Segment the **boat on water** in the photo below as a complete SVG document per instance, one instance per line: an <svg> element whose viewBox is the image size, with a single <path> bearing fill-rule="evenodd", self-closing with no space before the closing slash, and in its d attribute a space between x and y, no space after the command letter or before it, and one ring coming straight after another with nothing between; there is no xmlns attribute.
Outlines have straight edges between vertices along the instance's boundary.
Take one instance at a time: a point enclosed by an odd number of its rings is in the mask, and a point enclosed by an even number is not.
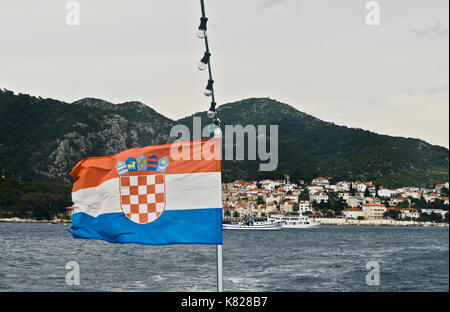
<svg viewBox="0 0 450 312"><path fill-rule="evenodd" d="M256 222L251 220L250 220L250 222L237 224L223 224L223 229L226 230L279 230L283 227L281 222L263 221Z"/></svg>
<svg viewBox="0 0 450 312"><path fill-rule="evenodd" d="M53 219L52 221L51 219L51 224L64 224L64 221L61 219Z"/></svg>
<svg viewBox="0 0 450 312"><path fill-rule="evenodd" d="M273 222L282 223L282 228L298 229L302 229L317 228L320 226L320 222L316 222L312 221L306 216L304 216L300 213L297 215L273 215L268 218L269 221Z"/></svg>

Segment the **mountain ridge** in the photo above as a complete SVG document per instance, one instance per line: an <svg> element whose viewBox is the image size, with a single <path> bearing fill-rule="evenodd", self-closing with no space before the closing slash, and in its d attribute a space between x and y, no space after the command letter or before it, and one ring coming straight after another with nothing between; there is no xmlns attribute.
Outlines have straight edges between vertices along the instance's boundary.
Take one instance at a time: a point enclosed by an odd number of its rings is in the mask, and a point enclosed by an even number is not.
<svg viewBox="0 0 450 312"><path fill-rule="evenodd" d="M324 175L351 180L368 179L389 185L399 185L405 183L423 185L438 182L448 178L448 149L414 138L408 138L377 134L367 130L336 125L300 111L290 105L266 98L251 98L224 104L218 107L218 115L224 125L267 125L277 124L279 128L279 166L276 172L257 172L258 161L223 161L223 180L239 178L249 179L265 177L282 177L287 172L295 179L311 179L315 176ZM69 171L78 161L88 156L112 155L130 147L139 147L170 142L169 133L173 124L184 124L192 129L192 117L201 117L203 126L212 122L203 111L173 121L142 102L132 101L116 104L99 99L88 97L69 103L22 94L0 89L0 131L7 134L0 137L0 170L9 175L16 175L28 179L51 179L70 183ZM20 166L26 161L29 166Z"/></svg>

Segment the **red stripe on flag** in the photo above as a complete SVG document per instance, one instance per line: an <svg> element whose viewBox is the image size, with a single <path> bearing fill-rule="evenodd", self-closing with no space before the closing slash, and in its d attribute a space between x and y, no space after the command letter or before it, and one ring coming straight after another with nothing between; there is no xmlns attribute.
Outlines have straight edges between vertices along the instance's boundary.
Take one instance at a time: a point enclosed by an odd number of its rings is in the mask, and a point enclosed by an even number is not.
<svg viewBox="0 0 450 312"><path fill-rule="evenodd" d="M155 155L160 159L166 156L170 162L164 174L178 174L208 172L221 172L221 161L215 159L207 160L202 157L201 152L206 143L214 138L180 143L175 143L190 149L190 160L175 160L171 158L170 151L172 144L158 145L141 148L133 148L112 156L96 157L87 158L79 162L69 174L75 179L72 192L86 188L96 187L108 180L118 178L119 175L115 167L118 161L125 161L130 157L138 158L141 155L148 157ZM135 176L142 175L144 171L136 171L125 174L128 176ZM145 171L145 175L156 175L162 173L157 171Z"/></svg>

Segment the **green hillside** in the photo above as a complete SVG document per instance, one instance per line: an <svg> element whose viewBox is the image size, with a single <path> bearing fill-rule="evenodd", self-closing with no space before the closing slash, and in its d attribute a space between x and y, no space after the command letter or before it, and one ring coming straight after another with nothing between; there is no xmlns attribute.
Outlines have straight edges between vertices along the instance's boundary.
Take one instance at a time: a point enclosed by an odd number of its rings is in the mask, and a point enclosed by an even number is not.
<svg viewBox="0 0 450 312"><path fill-rule="evenodd" d="M217 110L223 125L279 125L279 168L273 172L259 172L259 161L223 161L223 180L283 177L285 173L290 174L292 179L302 179L309 180L316 176L328 176L338 180L370 180L386 186L405 186L409 185L424 186L448 181L448 149L431 145L421 140L381 135L368 131L341 126L319 120L288 105L267 98L253 98L220 106ZM175 121L165 117L144 104L137 102L114 104L98 99L87 98L73 103L67 103L50 99L44 99L21 94L17 95L10 91L0 89L0 173L9 177L15 177L25 180L49 180L71 184L71 179L68 174L77 162L88 156L98 156L114 154L131 147L138 147L169 142L170 128L175 124L185 124L192 128L192 116L201 116L203 127L211 122L203 112Z"/></svg>

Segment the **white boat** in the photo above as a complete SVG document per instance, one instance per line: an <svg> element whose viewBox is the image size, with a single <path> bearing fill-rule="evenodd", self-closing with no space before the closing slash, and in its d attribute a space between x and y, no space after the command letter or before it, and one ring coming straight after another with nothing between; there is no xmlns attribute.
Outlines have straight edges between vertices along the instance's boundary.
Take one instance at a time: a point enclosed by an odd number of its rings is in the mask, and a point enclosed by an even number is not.
<svg viewBox="0 0 450 312"><path fill-rule="evenodd" d="M249 223L245 224L223 224L223 229L226 230L280 230L282 227L282 223L280 222L262 221L264 222L254 222L250 221Z"/></svg>
<svg viewBox="0 0 450 312"><path fill-rule="evenodd" d="M280 215L273 215L268 218L269 221L282 223L282 228L300 229L317 228L320 226L320 222L315 222L310 220L307 216L303 216L303 215L299 213L298 215L292 215L288 216Z"/></svg>

